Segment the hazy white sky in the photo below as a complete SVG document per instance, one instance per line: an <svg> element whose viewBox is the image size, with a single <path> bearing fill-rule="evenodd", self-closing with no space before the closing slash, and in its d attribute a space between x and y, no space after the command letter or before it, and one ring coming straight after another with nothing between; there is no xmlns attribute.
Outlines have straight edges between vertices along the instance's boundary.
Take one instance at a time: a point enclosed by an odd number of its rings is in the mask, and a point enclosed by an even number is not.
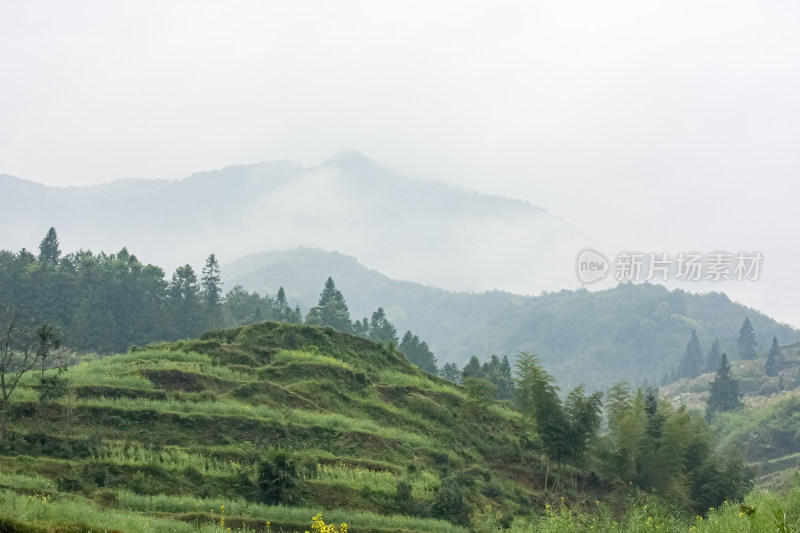
<svg viewBox="0 0 800 533"><path fill-rule="evenodd" d="M800 3L792 1L677 1L425 2L150 2L146 1L0 2L0 172L52 185L92 184L124 177L179 179L196 171L264 160L289 159L315 165L343 148L356 149L402 173L439 179L469 188L530 200L606 241L650 251L711 250L762 250L765 255L765 283L721 289L800 327L800 313L785 294L800 294L799 251L794 249L800 166Z"/></svg>

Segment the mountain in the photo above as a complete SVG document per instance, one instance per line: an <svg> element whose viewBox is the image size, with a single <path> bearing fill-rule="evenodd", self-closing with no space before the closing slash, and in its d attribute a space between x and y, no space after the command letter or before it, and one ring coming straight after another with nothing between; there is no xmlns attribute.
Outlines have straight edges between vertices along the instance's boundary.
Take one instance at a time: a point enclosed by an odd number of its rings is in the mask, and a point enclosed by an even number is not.
<svg viewBox="0 0 800 533"><path fill-rule="evenodd" d="M604 291L568 290L532 297L497 291L478 293L459 293L405 281L396 281L376 271L364 267L354 258L338 253L304 248L251 255L223 266L227 290L238 284L262 294L274 294L283 285L291 302L298 302L305 311L316 304L326 278L331 275L347 301L353 319L368 316L381 305L402 334L408 328L429 344L441 364L452 361L462 367L473 354L485 358L492 354L514 356L521 351L536 353L550 372L558 376L565 388L583 383L590 389L604 389L623 377L635 385L657 384L677 366L694 328L705 352L717 337L724 352L736 354L736 338L744 318L750 317L760 347L767 347L775 335L783 343L800 342L800 331L778 323L765 315L734 302L722 293L693 294L649 284L625 284Z"/></svg>
<svg viewBox="0 0 800 533"><path fill-rule="evenodd" d="M389 275L458 290L504 288L533 294L547 288L577 285L572 268L575 253L589 241L582 233L551 213L524 201L469 192L439 182L402 176L356 152L346 151L317 166L307 167L287 161L232 166L219 170L198 173L178 181L126 179L89 187L55 188L0 175L4 207L0 217L1 248L13 250L36 247L51 225L57 229L64 250L82 247L113 252L125 245L144 261L172 269L187 262L197 266L212 252L224 261L249 254L256 250L291 248L301 246L334 249L356 256Z"/></svg>
<svg viewBox="0 0 800 533"><path fill-rule="evenodd" d="M346 522L350 532L467 533L467 528L429 517L433 513L460 524L467 516L461 495L475 508L528 514L534 502L541 508L533 484L544 476L544 464L524 440L521 415L502 404L474 405L464 389L419 371L394 350L331 329L265 323L216 332L198 340L162 344L100 359L87 359L58 376L69 380L69 390L40 401L38 373L25 376L11 403L10 421L0 441L0 530L12 532L79 531L241 531L307 531L312 517L322 511L325 521ZM454 503L437 509L433 504L441 487Z"/></svg>

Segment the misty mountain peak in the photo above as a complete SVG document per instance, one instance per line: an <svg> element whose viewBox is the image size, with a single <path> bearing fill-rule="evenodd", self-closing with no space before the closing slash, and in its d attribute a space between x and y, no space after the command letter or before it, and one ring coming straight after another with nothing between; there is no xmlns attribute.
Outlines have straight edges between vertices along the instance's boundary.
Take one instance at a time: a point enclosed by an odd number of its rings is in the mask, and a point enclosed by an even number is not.
<svg viewBox="0 0 800 533"><path fill-rule="evenodd" d="M360 174L382 172L386 172L386 169L359 151L355 150L343 150L321 164L321 166L335 168L347 173Z"/></svg>

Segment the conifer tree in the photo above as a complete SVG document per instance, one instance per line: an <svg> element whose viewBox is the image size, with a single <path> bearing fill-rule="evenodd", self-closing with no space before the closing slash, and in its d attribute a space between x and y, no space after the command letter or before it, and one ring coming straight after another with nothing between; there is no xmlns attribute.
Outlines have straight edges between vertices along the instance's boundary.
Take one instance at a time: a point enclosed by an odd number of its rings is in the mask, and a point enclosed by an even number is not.
<svg viewBox="0 0 800 533"><path fill-rule="evenodd" d="M705 367L705 372L712 372L717 370L721 362L721 352L719 340L715 339L712 344L708 355Z"/></svg>
<svg viewBox="0 0 800 533"><path fill-rule="evenodd" d="M783 360L780 348L779 349L777 338L773 337L772 347L768 353L765 365L765 371L768 376L777 376L782 368Z"/></svg>
<svg viewBox="0 0 800 533"><path fill-rule="evenodd" d="M220 269L215 254L211 253L208 257L202 271L201 286L201 291L200 293L209 326L214 327L221 325L222 319L222 305L221 307L222 293L220 275Z"/></svg>
<svg viewBox="0 0 800 533"><path fill-rule="evenodd" d="M711 382L711 391L707 407L707 417L711 417L715 411L728 411L736 409L741 406L740 395L738 387L738 381L733 379L730 366L728 363L727 356L724 352L721 357L721 362L715 377L714 381Z"/></svg>
<svg viewBox="0 0 800 533"><path fill-rule="evenodd" d="M748 318L745 318L740 330L737 342L738 346L739 354L740 359L745 360L755 359L757 355L756 349L757 345L753 328Z"/></svg>
<svg viewBox="0 0 800 533"><path fill-rule="evenodd" d="M691 338L687 346L686 351L680 366L680 377L692 379L692 378L699 376L703 361L703 354L697 337L696 330L693 330Z"/></svg>
<svg viewBox="0 0 800 533"><path fill-rule="evenodd" d="M703 351L700 347L700 341L697 340L697 330L692 329L692 337L686 347L686 351L681 362L679 373L680 377L689 379L697 377L703 364Z"/></svg>
<svg viewBox="0 0 800 533"><path fill-rule="evenodd" d="M39 245L40 253L38 258L40 262L49 264L54 266L58 264L61 252L59 248L59 241L55 230L52 226L48 231L48 232Z"/></svg>
<svg viewBox="0 0 800 533"><path fill-rule="evenodd" d="M350 320L350 315L342 293L336 288L335 283L330 276L326 281L324 288L320 295L318 305L310 310L306 318L306 322L310 325L325 326L329 326L346 333L352 333L353 329Z"/></svg>

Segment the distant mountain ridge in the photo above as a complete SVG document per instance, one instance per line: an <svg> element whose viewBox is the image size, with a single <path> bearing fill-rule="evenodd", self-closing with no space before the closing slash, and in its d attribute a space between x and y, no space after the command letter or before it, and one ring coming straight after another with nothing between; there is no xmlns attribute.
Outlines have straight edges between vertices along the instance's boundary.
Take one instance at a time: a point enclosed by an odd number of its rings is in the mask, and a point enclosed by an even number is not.
<svg viewBox="0 0 800 533"><path fill-rule="evenodd" d="M325 278L332 276L345 297L353 319L369 315L380 305L401 332L410 329L428 343L441 363L453 362L463 366L472 354L484 358L492 354L514 356L521 351L537 353L549 371L558 376L565 390L582 383L591 388L603 389L619 379L626 379L634 385L657 385L677 365L684 354L692 329L696 329L703 349L706 353L712 341L718 337L724 350L736 359L736 336L745 317L750 317L761 350L777 335L783 345L800 341L800 331L776 322L762 313L733 302L723 293L693 294L649 284L625 284L609 290L591 292L584 289L543 294L537 297L517 295L508 292L458 293L406 281L396 281L377 271L362 266L355 258L334 252L303 248L254 254L223 266L222 271L227 290L238 284L264 294L274 294L280 285L284 287L290 300L299 304L306 311L317 302Z"/></svg>
<svg viewBox="0 0 800 533"><path fill-rule="evenodd" d="M578 285L571 268L576 250L586 245L589 239L560 218L529 202L467 191L440 182L406 177L382 166L358 152L344 151L317 166L305 167L290 160L231 166L218 170L201 172L177 181L125 179L88 187L52 187L0 175L4 209L0 214L0 249L34 248L51 225L57 229L64 250L83 248L116 252L123 244L145 262L163 265L168 271L186 263L198 265L212 252L224 261L249 254L256 250L307 247L341 250L392 276L457 290L483 290L496 288L534 294L549 288Z"/></svg>

